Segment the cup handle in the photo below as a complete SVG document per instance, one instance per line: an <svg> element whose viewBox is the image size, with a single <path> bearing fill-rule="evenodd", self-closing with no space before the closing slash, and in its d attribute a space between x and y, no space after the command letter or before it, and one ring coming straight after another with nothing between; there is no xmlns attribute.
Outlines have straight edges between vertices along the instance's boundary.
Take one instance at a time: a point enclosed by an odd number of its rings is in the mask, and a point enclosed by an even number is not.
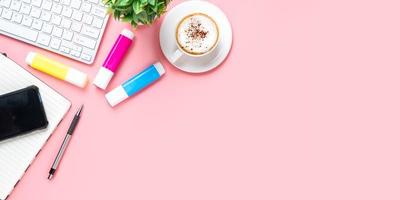
<svg viewBox="0 0 400 200"><path fill-rule="evenodd" d="M171 62L174 63L175 63L183 56L183 52L179 49L177 49L174 53L171 58Z"/></svg>

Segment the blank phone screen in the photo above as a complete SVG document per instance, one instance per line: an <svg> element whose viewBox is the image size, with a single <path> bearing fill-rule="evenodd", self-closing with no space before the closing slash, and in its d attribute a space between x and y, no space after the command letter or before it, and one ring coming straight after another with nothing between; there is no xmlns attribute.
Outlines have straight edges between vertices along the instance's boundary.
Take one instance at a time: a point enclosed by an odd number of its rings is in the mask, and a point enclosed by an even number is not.
<svg viewBox="0 0 400 200"><path fill-rule="evenodd" d="M40 95L39 90L36 86L31 86L26 88L9 93L0 95L0 140L2 140L24 134L29 133L35 130L46 128L48 124L47 118L45 112Z"/></svg>

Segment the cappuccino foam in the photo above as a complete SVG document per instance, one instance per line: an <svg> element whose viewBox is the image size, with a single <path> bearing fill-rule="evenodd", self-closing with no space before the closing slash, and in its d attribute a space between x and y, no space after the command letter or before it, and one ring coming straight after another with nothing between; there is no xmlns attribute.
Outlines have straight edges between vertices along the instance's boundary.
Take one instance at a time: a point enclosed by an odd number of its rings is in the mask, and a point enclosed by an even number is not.
<svg viewBox="0 0 400 200"><path fill-rule="evenodd" d="M206 53L212 49L216 44L218 40L219 35L217 26L214 20L203 14L199 13L188 16L181 21L177 28L177 34L176 32L177 41L181 48L187 52L191 54L198 54L198 55Z"/></svg>

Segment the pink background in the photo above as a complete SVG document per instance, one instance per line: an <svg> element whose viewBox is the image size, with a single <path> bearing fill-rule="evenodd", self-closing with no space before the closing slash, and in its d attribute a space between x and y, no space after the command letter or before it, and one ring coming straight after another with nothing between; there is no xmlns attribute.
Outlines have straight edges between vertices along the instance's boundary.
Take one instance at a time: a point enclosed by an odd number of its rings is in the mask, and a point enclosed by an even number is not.
<svg viewBox="0 0 400 200"><path fill-rule="evenodd" d="M245 1L211 0L225 11L233 26L234 42L229 58L217 69L204 75L192 75L179 71L167 63L160 50L158 36L160 21L151 27L143 27L136 31L137 40L109 88L114 88L133 74L159 59L167 68L167 73L158 83L114 109L107 105L103 92L92 85L83 90L52 78L37 71L32 72L73 101L73 108L43 149L12 194L9 200L28 199L32 200L109 199L174 200L235 199L333 199L399 199L400 175L399 146L400 96L399 92L400 80L400 16L398 0L334 0L251 0ZM110 21L95 64L88 66L0 35L0 51L5 51L20 64L26 67L23 60L28 51L38 51L88 73L92 80L121 29L124 25ZM81 103L86 103L83 116L54 180L47 181L47 174L74 112ZM175 0L169 8L180 2Z"/></svg>

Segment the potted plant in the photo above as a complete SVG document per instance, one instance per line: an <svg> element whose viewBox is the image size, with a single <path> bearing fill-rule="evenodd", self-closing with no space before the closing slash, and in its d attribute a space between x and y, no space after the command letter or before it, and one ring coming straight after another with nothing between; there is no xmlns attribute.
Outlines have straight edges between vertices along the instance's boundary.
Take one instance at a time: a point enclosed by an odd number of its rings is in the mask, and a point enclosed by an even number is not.
<svg viewBox="0 0 400 200"><path fill-rule="evenodd" d="M163 14L166 10L167 6L171 0L103 0L104 4L108 7L109 12L112 14L115 19L130 23L133 27L137 27L139 25L147 25L151 24Z"/></svg>

